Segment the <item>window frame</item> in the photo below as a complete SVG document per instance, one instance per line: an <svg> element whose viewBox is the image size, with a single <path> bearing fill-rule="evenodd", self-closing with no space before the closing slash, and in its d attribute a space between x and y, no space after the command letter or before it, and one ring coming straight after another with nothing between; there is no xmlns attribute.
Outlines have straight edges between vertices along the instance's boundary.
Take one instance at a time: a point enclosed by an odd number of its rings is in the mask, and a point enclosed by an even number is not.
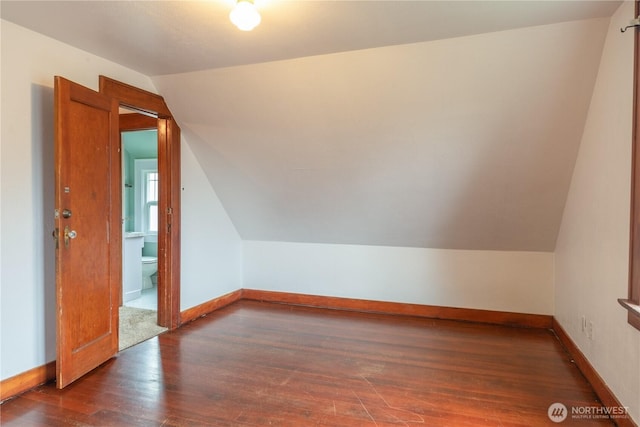
<svg viewBox="0 0 640 427"><path fill-rule="evenodd" d="M144 187L144 191L142 195L143 210L142 217L143 230L146 234L153 235L153 234L157 235L158 231L157 227L158 225L157 218L158 202L159 180L157 168L155 169L142 169L142 180ZM149 177L152 173L156 175L156 195L155 200L149 200ZM150 226L151 222L151 206L156 206L156 230L151 230Z"/></svg>
<svg viewBox="0 0 640 427"><path fill-rule="evenodd" d="M158 173L158 168L157 159L135 159L134 164L135 182L134 186L135 190L134 194L135 228L141 231L147 236L153 237L158 235L158 231L150 231L149 228L147 212L148 212L149 203L147 200L147 175L150 173ZM154 205L158 206L158 201L154 201Z"/></svg>
<svg viewBox="0 0 640 427"><path fill-rule="evenodd" d="M628 311L628 323L640 331L640 140L640 69L639 65L640 57L640 31L635 27L634 32L634 69L632 144L632 163L630 217L630 245L629 268L628 298L617 300ZM640 13L640 1L635 1L635 17Z"/></svg>

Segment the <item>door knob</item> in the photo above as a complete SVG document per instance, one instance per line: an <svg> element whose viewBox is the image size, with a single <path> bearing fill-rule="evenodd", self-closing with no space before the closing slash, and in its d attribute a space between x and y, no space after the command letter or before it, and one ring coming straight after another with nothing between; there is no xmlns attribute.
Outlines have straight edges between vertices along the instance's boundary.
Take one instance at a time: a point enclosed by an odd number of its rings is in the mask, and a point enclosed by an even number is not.
<svg viewBox="0 0 640 427"><path fill-rule="evenodd" d="M63 209L62 213L62 217L66 219L70 218L72 215L72 214L71 210L67 209Z"/></svg>
<svg viewBox="0 0 640 427"><path fill-rule="evenodd" d="M70 239L75 239L77 236L77 232L73 230L70 230L68 226L65 226L64 233L64 239L65 247L69 248L69 243Z"/></svg>

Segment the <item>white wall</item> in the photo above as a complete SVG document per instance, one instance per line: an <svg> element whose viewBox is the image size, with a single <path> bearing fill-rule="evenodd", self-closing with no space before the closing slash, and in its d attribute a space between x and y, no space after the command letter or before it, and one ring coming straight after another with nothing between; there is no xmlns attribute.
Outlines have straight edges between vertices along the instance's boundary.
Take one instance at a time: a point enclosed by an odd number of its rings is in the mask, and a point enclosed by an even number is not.
<svg viewBox="0 0 640 427"><path fill-rule="evenodd" d="M188 143L188 139L183 134L182 141L182 214L181 227L182 231L181 252L181 311L238 289L242 288L242 246L240 238Z"/></svg>
<svg viewBox="0 0 640 427"><path fill-rule="evenodd" d="M541 252L470 251L372 246L243 241L244 265L244 288L409 303L542 314L553 314L553 254Z"/></svg>
<svg viewBox="0 0 640 427"><path fill-rule="evenodd" d="M53 75L60 75L96 90L98 85L98 75L102 74L155 93L155 88L148 77L101 58L25 29L3 20L1 24L1 97L0 186L0 380L55 360L55 287L54 246L50 236L53 226L54 193L53 172ZM213 229L222 236L211 256L223 253L226 246L230 253L217 266L216 274L211 273L211 263L191 262L192 256L183 264L183 271L187 269L182 286L183 304L198 304L212 298L219 288L221 295L230 287L240 288L240 256L235 232L214 208L218 202L208 183L198 175L198 166L184 143L185 152L182 167L185 182L183 218L190 223L183 228L182 245L191 256L190 248L202 249L204 238L213 236ZM205 219L202 212L215 214Z"/></svg>
<svg viewBox="0 0 640 427"><path fill-rule="evenodd" d="M1 113L1 172L0 187L2 204L0 229L2 249L0 263L1 278L0 378L6 378L55 359L55 287L54 246L50 235L53 228L54 193L53 172L53 75L61 75L96 90L100 73L148 90L154 90L148 77L5 21L1 21L1 84L2 90Z"/></svg>
<svg viewBox="0 0 640 427"><path fill-rule="evenodd" d="M622 403L629 406L634 419L640 422L640 332L627 324L627 312L617 303L617 299L627 297L629 230L631 144L633 77L633 33L621 35L619 28L626 25L633 16L633 2L625 2L612 18L595 87L558 239L556 250L555 294L557 319ZM592 341L582 332L581 319L583 315L594 324L594 335Z"/></svg>
<svg viewBox="0 0 640 427"><path fill-rule="evenodd" d="M456 38L154 77L153 81L184 126L201 139L197 156L244 239L255 240L487 250L553 251L607 29L608 18L577 21Z"/></svg>

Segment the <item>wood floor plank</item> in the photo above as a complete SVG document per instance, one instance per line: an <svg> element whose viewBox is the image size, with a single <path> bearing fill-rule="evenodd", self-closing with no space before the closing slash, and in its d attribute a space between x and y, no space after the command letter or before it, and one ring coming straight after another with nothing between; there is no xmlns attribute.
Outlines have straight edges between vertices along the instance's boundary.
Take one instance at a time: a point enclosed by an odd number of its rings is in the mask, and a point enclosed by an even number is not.
<svg viewBox="0 0 640 427"><path fill-rule="evenodd" d="M281 426L533 426L554 425L546 413L552 403L559 402L568 407L599 406L595 393L578 370L551 331L418 318L346 312L240 300L212 314L126 350L66 389L57 391L53 385L45 385L4 403L0 408L1 425L11 426ZM573 420L570 415L562 425L613 425L609 419Z"/></svg>

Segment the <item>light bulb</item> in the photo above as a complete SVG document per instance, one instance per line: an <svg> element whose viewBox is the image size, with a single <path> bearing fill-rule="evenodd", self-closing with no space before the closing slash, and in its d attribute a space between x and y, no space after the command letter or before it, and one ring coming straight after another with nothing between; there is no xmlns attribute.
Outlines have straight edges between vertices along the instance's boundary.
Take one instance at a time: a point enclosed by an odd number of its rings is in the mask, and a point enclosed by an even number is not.
<svg viewBox="0 0 640 427"><path fill-rule="evenodd" d="M261 21L261 17L254 5L250 0L239 0L234 9L230 13L229 17L232 23L238 27L241 31L252 31Z"/></svg>

